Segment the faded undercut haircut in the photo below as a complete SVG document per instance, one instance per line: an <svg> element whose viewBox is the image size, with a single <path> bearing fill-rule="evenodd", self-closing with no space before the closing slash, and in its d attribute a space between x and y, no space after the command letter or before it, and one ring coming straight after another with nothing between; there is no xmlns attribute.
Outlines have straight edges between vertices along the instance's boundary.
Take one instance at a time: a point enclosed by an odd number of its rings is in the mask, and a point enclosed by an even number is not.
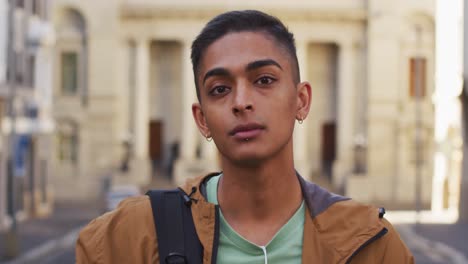
<svg viewBox="0 0 468 264"><path fill-rule="evenodd" d="M276 42L286 50L290 57L293 73L293 79L296 84L300 82L299 66L296 51L294 36L278 18L256 10L245 10L241 11L232 11L221 14L217 16L207 23L200 33L192 43L191 52L191 57L198 101L200 101L200 88L197 81L199 72L199 68L202 57L209 46L217 40L230 33L243 32L260 32L272 37Z"/></svg>

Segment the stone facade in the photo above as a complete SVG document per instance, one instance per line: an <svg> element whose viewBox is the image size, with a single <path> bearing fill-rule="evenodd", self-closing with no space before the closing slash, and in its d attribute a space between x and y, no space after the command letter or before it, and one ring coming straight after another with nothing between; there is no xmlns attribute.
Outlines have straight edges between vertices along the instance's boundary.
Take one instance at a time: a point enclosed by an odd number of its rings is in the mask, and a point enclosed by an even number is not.
<svg viewBox="0 0 468 264"><path fill-rule="evenodd" d="M58 160L55 180L59 197L85 198L98 194L101 176L113 173L116 181L143 184L149 181L152 168L157 172L173 172L173 179L178 183L191 176L218 169L218 156L214 143L208 143L198 132L191 114L191 105L196 99L192 70L189 58L191 42L209 19L223 11L238 9L259 9L280 17L295 35L302 79L311 81L314 96L310 114L303 124L295 129L294 149L297 169L304 176L320 182L323 177L335 189L364 202L376 202L397 207L412 207L417 173L422 174L421 191L423 205L430 205L433 169L434 110L431 96L434 92L435 50L435 0L409 1L371 0L337 1L295 1L293 5L285 0L263 1L227 1L223 2L176 0L104 1L56 0L54 11L54 22L57 30L56 75L54 94L54 114L59 125L67 122L74 130L77 159L71 161ZM73 50L78 56L78 90L73 94L64 94L60 74L62 53ZM424 94L419 100L415 91L420 87Z"/></svg>
<svg viewBox="0 0 468 264"><path fill-rule="evenodd" d="M367 162L368 166L366 175L353 175L348 180L348 193L360 200L382 202L408 206L414 204L418 170L422 176L421 187L422 203L427 207L431 201L432 167L434 115L431 97L434 91L434 60L435 56L434 33L434 2L430 1L408 2L404 4L394 6L395 2L387 1L369 1L367 36L367 59L366 63L367 73L367 117ZM426 71L421 82L425 82L426 95L420 100L410 96L409 89L411 81L409 60L413 58L424 58ZM417 145L418 137L421 142Z"/></svg>
<svg viewBox="0 0 468 264"><path fill-rule="evenodd" d="M53 204L53 196L49 174L51 169L52 139L54 123L51 117L52 61L53 46L55 41L53 27L49 20L51 5L45 1L16 1L14 7L9 6L12 1L0 0L0 7L0 110L0 229L8 227L12 220L11 215L15 214L19 220L31 217L42 217L47 215L51 212ZM11 164L11 170L8 170L8 164ZM15 37L11 38L10 32ZM11 118L13 113L15 118Z"/></svg>

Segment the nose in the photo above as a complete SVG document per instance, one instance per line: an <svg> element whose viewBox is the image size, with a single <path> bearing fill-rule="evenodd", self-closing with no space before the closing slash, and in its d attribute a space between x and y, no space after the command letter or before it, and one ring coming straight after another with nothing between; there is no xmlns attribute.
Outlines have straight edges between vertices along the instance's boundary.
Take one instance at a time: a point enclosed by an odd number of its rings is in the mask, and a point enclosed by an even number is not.
<svg viewBox="0 0 468 264"><path fill-rule="evenodd" d="M232 113L237 114L242 113L248 111L253 111L254 109L253 104L253 100L251 88L247 86L242 86L236 88L235 93L234 100L232 108Z"/></svg>

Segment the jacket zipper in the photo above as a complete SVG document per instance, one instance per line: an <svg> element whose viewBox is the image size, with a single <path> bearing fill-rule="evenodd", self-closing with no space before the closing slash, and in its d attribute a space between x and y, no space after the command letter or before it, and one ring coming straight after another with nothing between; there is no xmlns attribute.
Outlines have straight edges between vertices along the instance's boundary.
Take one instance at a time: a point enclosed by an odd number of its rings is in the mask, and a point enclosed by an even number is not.
<svg viewBox="0 0 468 264"><path fill-rule="evenodd" d="M362 250L367 246L378 239L385 235L388 231L388 229L387 228L383 228L381 231L374 236L372 237L364 243L356 250L353 253L348 259L346 262L346 264L352 263L351 262L352 258L355 256Z"/></svg>
<svg viewBox="0 0 468 264"><path fill-rule="evenodd" d="M219 242L219 205L215 205L215 225L214 236L212 252L211 264L216 264L218 250Z"/></svg>

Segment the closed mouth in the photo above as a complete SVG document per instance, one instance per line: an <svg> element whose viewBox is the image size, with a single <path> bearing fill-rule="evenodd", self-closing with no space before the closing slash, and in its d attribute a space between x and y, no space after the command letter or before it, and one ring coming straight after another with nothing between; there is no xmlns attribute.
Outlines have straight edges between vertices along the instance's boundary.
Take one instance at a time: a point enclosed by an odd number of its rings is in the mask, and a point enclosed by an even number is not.
<svg viewBox="0 0 468 264"><path fill-rule="evenodd" d="M240 125L237 126L228 133L230 134L228 135L233 136L239 133L252 131L257 130L261 130L265 129L265 126L255 123L250 123L246 124Z"/></svg>

